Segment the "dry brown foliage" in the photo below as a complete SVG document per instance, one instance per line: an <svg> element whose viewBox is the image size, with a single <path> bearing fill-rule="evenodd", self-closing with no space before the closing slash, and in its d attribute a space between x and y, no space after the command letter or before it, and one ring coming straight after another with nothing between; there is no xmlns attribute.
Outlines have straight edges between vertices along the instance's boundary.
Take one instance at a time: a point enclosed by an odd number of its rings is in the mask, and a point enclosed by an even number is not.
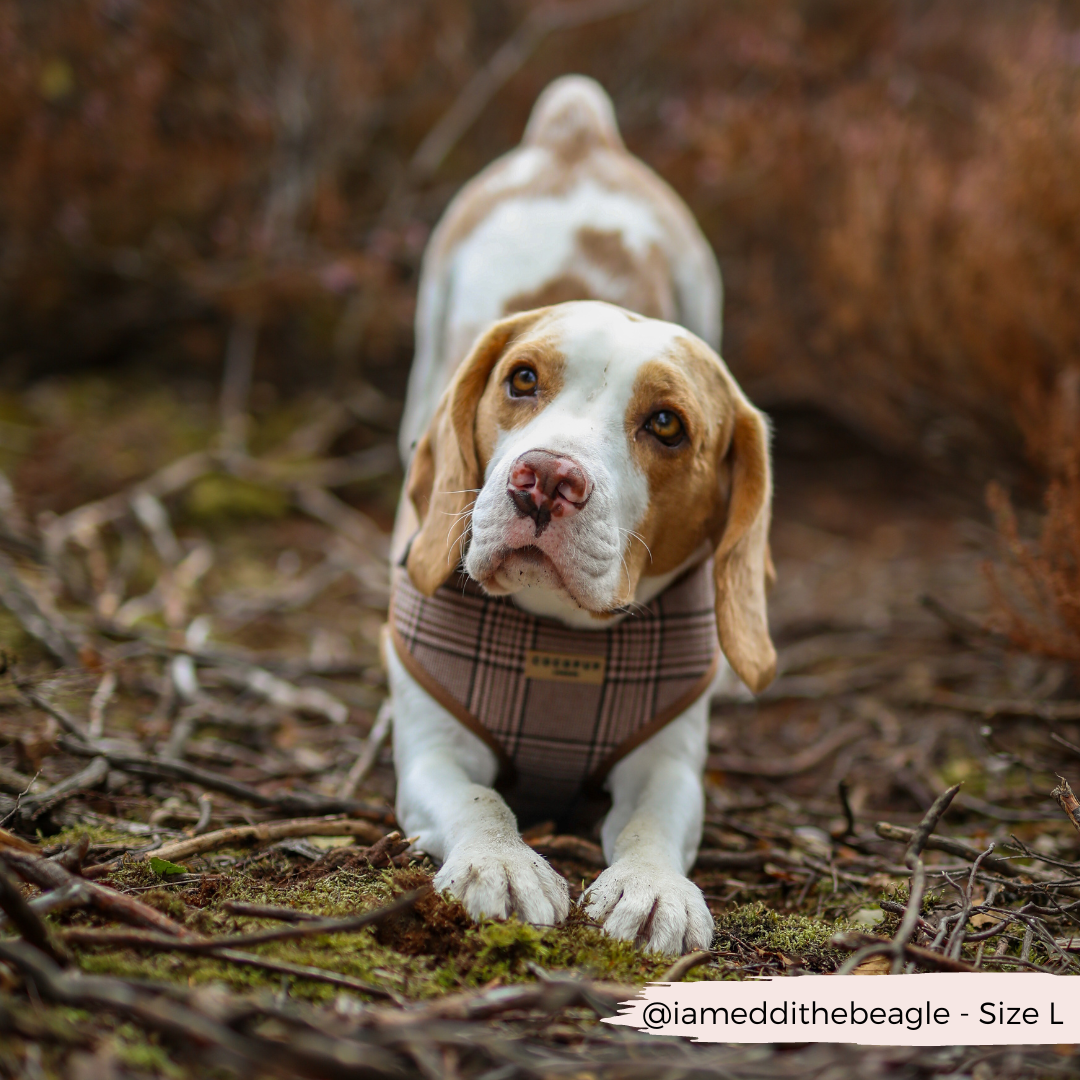
<svg viewBox="0 0 1080 1080"><path fill-rule="evenodd" d="M1080 368L1070 368L1059 381L1058 392L1044 424L1040 444L1053 475L1045 496L1045 511L1037 544L1023 540L1011 500L999 484L988 485L987 497L1002 542L1003 566L986 568L995 602L994 625L1020 649L1080 663Z"/></svg>
<svg viewBox="0 0 1080 1080"><path fill-rule="evenodd" d="M0 206L0 352L9 368L120 358L152 342L162 361L212 372L221 362L230 319L239 308L262 310L259 374L319 381L362 368L389 389L400 388L410 357L412 299L422 243L456 186L517 140L534 97L549 79L571 69L595 75L612 91L628 142L688 199L721 257L727 287L725 355L753 396L766 407L809 401L883 445L985 479L1030 453L1046 469L1039 435L1057 379L1080 343L1076 266L1080 260L1080 41L1076 3L870 0L654 3L590 26L551 35L489 103L432 179L404 184L411 154L465 85L543 0L434 0L214 5L201 0L70 0L52 5L16 0L0 12L0 140L6 165Z"/></svg>

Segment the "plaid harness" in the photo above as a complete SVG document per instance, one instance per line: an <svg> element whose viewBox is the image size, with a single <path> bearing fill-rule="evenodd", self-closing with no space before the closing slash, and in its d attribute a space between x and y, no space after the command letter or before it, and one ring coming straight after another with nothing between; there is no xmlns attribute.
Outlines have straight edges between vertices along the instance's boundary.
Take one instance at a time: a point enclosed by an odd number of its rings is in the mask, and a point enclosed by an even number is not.
<svg viewBox="0 0 1080 1080"><path fill-rule="evenodd" d="M499 787L520 812L560 817L584 793L598 790L608 772L619 760L683 712L709 688L720 661L711 560L682 576L652 601L605 630L579 630L523 612L508 597L489 597L464 575L427 598L414 587L406 571L397 574L390 609L390 626L398 658L426 691L496 753L500 764Z"/></svg>

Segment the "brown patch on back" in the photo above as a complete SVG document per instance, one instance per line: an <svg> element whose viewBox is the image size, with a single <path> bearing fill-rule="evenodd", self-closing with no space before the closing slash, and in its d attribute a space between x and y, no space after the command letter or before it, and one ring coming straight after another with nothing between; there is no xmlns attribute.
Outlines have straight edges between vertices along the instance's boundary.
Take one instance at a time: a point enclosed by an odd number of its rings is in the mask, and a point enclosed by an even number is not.
<svg viewBox="0 0 1080 1080"><path fill-rule="evenodd" d="M590 180L607 190L638 198L650 208L673 238L682 243L700 243L696 226L689 212L672 189L646 166L624 149L592 144L583 155L570 159L554 156L551 165L524 182L513 185L504 184L500 179L512 166L517 151L513 151L491 165L468 184L452 202L431 240L430 250L437 258L445 258L485 220L502 203L510 200L564 197L580 184ZM655 251L666 276L669 272L668 259L661 251Z"/></svg>
<svg viewBox="0 0 1080 1080"><path fill-rule="evenodd" d="M576 250L582 260L595 267L609 279L609 286L602 297L649 318L672 320L676 315L673 284L667 259L656 244L651 245L644 257L637 257L625 245L621 231L582 227L576 233Z"/></svg>
<svg viewBox="0 0 1080 1080"><path fill-rule="evenodd" d="M601 230L586 226L579 229L576 234L576 244L583 255L597 266L608 272L612 277L621 278L630 276L637 270L637 264L633 256L624 244L621 232L614 230Z"/></svg>
<svg viewBox="0 0 1080 1080"><path fill-rule="evenodd" d="M586 283L578 276L571 274L564 274L552 279L539 289L533 291L516 294L508 299L503 306L503 316L515 313L572 301L597 299Z"/></svg>

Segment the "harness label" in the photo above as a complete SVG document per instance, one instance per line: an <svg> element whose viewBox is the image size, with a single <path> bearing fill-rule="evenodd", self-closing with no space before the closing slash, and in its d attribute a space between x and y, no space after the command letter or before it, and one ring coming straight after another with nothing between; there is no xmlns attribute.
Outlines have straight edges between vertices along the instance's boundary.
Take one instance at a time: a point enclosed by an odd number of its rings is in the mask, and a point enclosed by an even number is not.
<svg viewBox="0 0 1080 1080"><path fill-rule="evenodd" d="M606 657L597 655L573 655L535 650L526 650L525 673L527 679L597 685L603 685L606 669Z"/></svg>

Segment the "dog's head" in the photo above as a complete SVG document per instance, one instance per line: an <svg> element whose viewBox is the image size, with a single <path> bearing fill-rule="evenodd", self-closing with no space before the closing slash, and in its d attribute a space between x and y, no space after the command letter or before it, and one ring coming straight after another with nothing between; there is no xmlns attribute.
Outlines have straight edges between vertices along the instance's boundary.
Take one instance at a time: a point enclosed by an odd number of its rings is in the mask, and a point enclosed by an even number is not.
<svg viewBox="0 0 1080 1080"><path fill-rule="evenodd" d="M538 589L603 621L633 601L643 580L662 578L714 552L718 635L729 662L751 689L761 690L774 676L776 655L768 632L765 591L772 572L768 546L771 490L767 424L748 401L716 353L687 330L598 302L574 302L515 315L491 326L459 367L417 449L407 487L422 525L409 550L407 568L416 587L431 595L459 565L491 595Z"/></svg>

